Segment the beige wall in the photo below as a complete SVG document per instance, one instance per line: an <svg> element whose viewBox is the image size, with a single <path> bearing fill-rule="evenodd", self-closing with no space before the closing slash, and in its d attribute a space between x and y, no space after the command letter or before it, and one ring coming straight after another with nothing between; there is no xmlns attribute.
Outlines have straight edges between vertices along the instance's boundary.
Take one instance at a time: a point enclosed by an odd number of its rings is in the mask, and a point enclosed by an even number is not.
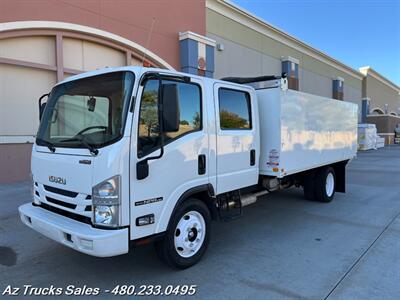
<svg viewBox="0 0 400 300"><path fill-rule="evenodd" d="M45 64L50 65L55 65L55 38L46 36L33 36L29 37L17 37L4 39L0 39L0 57L21 60L37 63Z"/></svg>
<svg viewBox="0 0 400 300"><path fill-rule="evenodd" d="M400 106L400 100L399 91L394 89L390 86L382 82L376 78L367 73L367 75L364 79L363 88L363 97L366 97L370 98L370 107L371 113L373 108L379 108L383 111L385 111L385 104L388 104L388 114L391 112L400 113L398 109Z"/></svg>
<svg viewBox="0 0 400 300"><path fill-rule="evenodd" d="M93 70L107 66L110 67L121 66L126 65L126 57L124 52L112 48L95 43L78 39L68 38L64 38L63 41L64 67L79 70L86 71Z"/></svg>
<svg viewBox="0 0 400 300"><path fill-rule="evenodd" d="M362 80L338 69L322 62L304 53L286 45L234 20L207 8L206 11L206 27L207 35L225 46L224 51L216 51L215 62L215 71L216 77L240 75L247 75L276 74L281 72L280 65L281 58L285 56L290 56L299 60L300 76L300 89L302 85L301 78L303 75L303 81L306 82L303 86L306 91L326 96L332 94L332 89L331 80L338 76L344 78L344 84L360 92L356 95L353 95L361 98ZM308 73L321 77L320 81L324 86L322 92L319 85L312 86L313 79L307 80ZM305 71L301 75L301 70Z"/></svg>
<svg viewBox="0 0 400 300"><path fill-rule="evenodd" d="M0 97L1 101L0 118L0 133L1 141L10 143L16 140L24 142L31 141L38 128L38 98L51 90L52 86L57 82L56 71L39 69L27 66L18 66L0 63ZM108 66L121 66L126 65L126 54L113 48L84 40L68 38L64 38L62 46L63 50L63 61L64 67L78 71L87 71ZM38 63L55 67L56 60L55 53L55 38L44 36L29 37L8 38L0 40L0 57L24 61L30 63Z"/></svg>
<svg viewBox="0 0 400 300"><path fill-rule="evenodd" d="M1 101L0 116L0 136L5 136L10 138L9 142L13 142L12 137L18 137L35 136L39 124L38 113L38 98L49 91L56 82L56 72L25 67L0 64L0 97Z"/></svg>

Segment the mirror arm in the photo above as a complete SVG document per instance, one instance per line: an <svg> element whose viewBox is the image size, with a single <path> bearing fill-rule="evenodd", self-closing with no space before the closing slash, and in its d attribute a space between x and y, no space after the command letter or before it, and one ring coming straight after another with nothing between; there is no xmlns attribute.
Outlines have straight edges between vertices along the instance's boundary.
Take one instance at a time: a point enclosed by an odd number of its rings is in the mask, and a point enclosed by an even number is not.
<svg viewBox="0 0 400 300"><path fill-rule="evenodd" d="M44 99L47 95L48 98L49 94L50 93L47 93L45 94L40 97L38 103L39 101L39 110L40 108L42 103L43 97Z"/></svg>
<svg viewBox="0 0 400 300"><path fill-rule="evenodd" d="M43 98L48 97L49 95L49 93L47 93L43 95L39 98L38 102L39 108L39 120L41 120L42 115L42 111L41 106L42 108L42 102Z"/></svg>

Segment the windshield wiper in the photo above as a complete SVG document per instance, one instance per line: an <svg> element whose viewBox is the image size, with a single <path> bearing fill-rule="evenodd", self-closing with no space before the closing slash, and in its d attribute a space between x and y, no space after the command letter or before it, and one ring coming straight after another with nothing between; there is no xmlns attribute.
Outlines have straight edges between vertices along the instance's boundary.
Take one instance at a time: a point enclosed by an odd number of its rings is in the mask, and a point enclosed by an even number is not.
<svg viewBox="0 0 400 300"><path fill-rule="evenodd" d="M50 142L47 141L40 138L37 138L36 141L37 144L39 145L48 147L49 150L54 153L56 150L55 145Z"/></svg>
<svg viewBox="0 0 400 300"><path fill-rule="evenodd" d="M84 138L82 135L78 135L71 138L62 140L59 142L68 142L77 141L81 142L83 146L84 146L89 150L91 154L96 155L98 155L99 151L93 145L88 143Z"/></svg>

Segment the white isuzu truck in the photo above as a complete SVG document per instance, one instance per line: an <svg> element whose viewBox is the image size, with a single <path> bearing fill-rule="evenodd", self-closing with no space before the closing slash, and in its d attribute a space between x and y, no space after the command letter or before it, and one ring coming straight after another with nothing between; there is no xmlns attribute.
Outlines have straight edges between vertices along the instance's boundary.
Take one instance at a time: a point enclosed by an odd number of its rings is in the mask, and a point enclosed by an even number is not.
<svg viewBox="0 0 400 300"><path fill-rule="evenodd" d="M288 89L286 77L267 76L252 78L228 78L217 80L167 70L136 67L107 68L70 77L59 83L52 89L45 103L41 103L45 98L39 100L41 122L33 148L31 165L33 202L20 206L19 211L22 222L47 237L83 253L100 257L114 256L126 253L133 247L154 241L157 254L169 265L179 268L190 267L201 259L209 243L211 220L228 220L241 215L243 206L256 202L257 197L289 187L303 187L306 199L330 203L336 192L345 192L345 169L347 162L357 154L357 108L355 104L312 95Z"/></svg>

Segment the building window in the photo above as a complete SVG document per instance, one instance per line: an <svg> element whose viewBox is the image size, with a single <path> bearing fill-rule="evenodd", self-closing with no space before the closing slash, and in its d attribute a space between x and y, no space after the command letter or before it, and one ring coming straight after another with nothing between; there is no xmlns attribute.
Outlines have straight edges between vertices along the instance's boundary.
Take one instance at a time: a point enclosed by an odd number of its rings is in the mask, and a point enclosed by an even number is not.
<svg viewBox="0 0 400 300"><path fill-rule="evenodd" d="M299 90L299 60L295 58L289 56L287 57L283 57L282 60L282 73L286 73L288 82L288 88L291 89L295 90Z"/></svg>
<svg viewBox="0 0 400 300"><path fill-rule="evenodd" d="M139 116L138 151L138 157L142 157L160 148L159 117L158 105L159 99L160 80L148 80L144 88L141 100ZM168 132L164 134L164 144L167 144L185 135L202 129L201 91L199 86L195 84L170 81L164 80L161 84L176 84L178 88L180 119L179 131L175 132Z"/></svg>
<svg viewBox="0 0 400 300"><path fill-rule="evenodd" d="M343 78L339 77L336 77L338 78L332 80L332 98L335 99L339 100L343 100L344 92L344 82Z"/></svg>
<svg viewBox="0 0 400 300"><path fill-rule="evenodd" d="M219 88L219 105L220 127L222 130L251 129L252 126L251 121L250 95L246 92L223 88Z"/></svg>

